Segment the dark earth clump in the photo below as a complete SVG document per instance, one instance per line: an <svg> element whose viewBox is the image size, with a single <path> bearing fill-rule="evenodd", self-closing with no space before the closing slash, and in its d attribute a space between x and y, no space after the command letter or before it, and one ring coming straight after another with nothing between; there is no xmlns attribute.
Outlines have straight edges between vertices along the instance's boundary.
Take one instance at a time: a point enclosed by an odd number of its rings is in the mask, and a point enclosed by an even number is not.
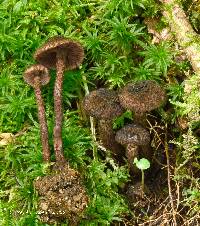
<svg viewBox="0 0 200 226"><path fill-rule="evenodd" d="M80 174L74 169L70 168L68 164L62 165L64 166L59 166L55 164L51 173L53 174L42 177L40 177L35 181L34 186L38 192L40 196L38 207L38 213L42 222L50 224L61 222L65 220L69 220L70 225L76 225L83 214L84 211L87 206L89 200L84 187L83 186L81 181Z"/></svg>

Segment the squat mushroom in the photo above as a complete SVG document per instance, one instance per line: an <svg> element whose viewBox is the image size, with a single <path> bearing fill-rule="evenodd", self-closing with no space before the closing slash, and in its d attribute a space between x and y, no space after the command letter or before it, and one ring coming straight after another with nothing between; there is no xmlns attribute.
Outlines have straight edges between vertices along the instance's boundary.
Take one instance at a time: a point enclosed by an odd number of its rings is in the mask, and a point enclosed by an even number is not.
<svg viewBox="0 0 200 226"><path fill-rule="evenodd" d="M50 151L48 135L48 131L45 113L44 103L42 97L41 90L41 86L43 86L49 83L50 78L49 73L47 68L43 66L38 64L39 65L34 65L28 68L24 73L24 80L30 85L34 88L36 99L38 107L38 115L40 126L41 139L42 143L43 153L43 160L46 162L50 161Z"/></svg>
<svg viewBox="0 0 200 226"><path fill-rule="evenodd" d="M112 151L115 155L119 155L121 152L121 148L119 144L115 141L115 136L114 132L112 128L112 120L116 117L120 115L124 112L124 110L119 103L118 97L116 92L114 91L103 88L100 88L100 89L93 91L84 98L83 103L83 107L88 115L92 116L99 120L98 127L99 135L104 147Z"/></svg>
<svg viewBox="0 0 200 226"><path fill-rule="evenodd" d="M146 111L147 112L157 108L162 105L165 101L166 100L166 96L165 92L155 81L151 80L144 80L146 81L141 81L134 83L130 83L125 86L121 91L119 95L120 104L126 109L128 109L134 112L135 114L136 121L138 121L143 124L145 124L143 121L143 117Z"/></svg>
<svg viewBox="0 0 200 226"><path fill-rule="evenodd" d="M148 131L140 125L138 124L128 124L130 125L126 125L118 131L117 132L115 138L115 140L126 148L126 156L128 160L129 166L132 170L133 172L137 172L136 168L134 167L133 166L133 161L135 157L138 157L140 151L141 152L146 152L141 154L145 156L143 157L148 157L149 155L149 149L145 147L147 147L150 141L150 135Z"/></svg>
<svg viewBox="0 0 200 226"><path fill-rule="evenodd" d="M79 43L69 39L64 38L59 36L60 37L55 37L51 39L36 51L34 55L35 60L39 62L43 65L49 68L57 70L56 79L54 89L54 107L55 115L54 138L54 148L56 157L56 161L61 161L61 162L65 161L63 152L62 131L62 122L63 118L62 103L62 89L63 83L64 71L78 68L81 63L83 62L84 52L82 47Z"/></svg>

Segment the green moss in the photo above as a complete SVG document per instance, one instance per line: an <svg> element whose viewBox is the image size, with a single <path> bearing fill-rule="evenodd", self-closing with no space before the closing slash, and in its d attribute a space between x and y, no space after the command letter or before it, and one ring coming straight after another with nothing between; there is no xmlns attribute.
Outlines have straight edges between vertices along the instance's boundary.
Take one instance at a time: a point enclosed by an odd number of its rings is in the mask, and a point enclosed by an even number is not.
<svg viewBox="0 0 200 226"><path fill-rule="evenodd" d="M63 97L64 111L63 139L65 156L69 159L70 164L81 172L90 197L90 204L80 225L108 225L112 222L122 220L123 216L129 212L126 201L119 191L129 177L126 166L119 167L109 156L109 152L102 158L101 151L92 138L91 134L81 110L81 103L86 91L84 87L87 82L89 90L105 86L116 89L131 81L149 79L156 80L169 87L169 96L171 100L170 110L172 109L174 121L181 115L188 115L190 122L190 131L184 135L180 133L176 139L180 158L177 157L177 167L189 159L195 160L194 168L198 170L199 164L197 160L199 156L196 146L190 145L191 154L188 158L184 153L188 150L183 146L190 137L194 137L193 130L198 126L199 100L198 76L192 76L187 82L191 88L191 92L183 92L183 83L178 81L177 75L173 75L178 84L169 82L168 69L173 66L181 69L180 64L176 65L173 60L173 43L164 42L157 45L150 44L151 37L147 33L143 23L144 17L160 15L159 6L154 1L112 0L107 1L89 0L57 0L50 2L46 0L17 0L3 0L0 6L0 123L0 133L13 133L15 136L12 142L5 146L0 147L0 226L17 225L21 226L30 225L42 225L37 216L37 201L38 197L33 188L33 180L39 176L47 174L49 166L42 164L41 144L39 134L39 129L34 91L24 83L22 76L25 68L34 63L33 54L37 48L49 38L55 35L61 35L79 40L83 44L85 51L85 61L79 70L71 72L65 74ZM51 150L53 148L52 134L53 128L53 89L55 77L55 72L51 72L52 79L49 85L42 90L44 96L49 128ZM193 200L189 203L192 209L194 200L198 199L197 183L193 183L190 191L186 184L185 202L188 206L188 200ZM114 127L118 128L122 126L125 120L132 120L131 112L129 112L115 121ZM187 169L184 173L178 171L176 177L189 178ZM195 19L196 27L199 19ZM195 211L199 206L198 200ZM197 175L195 181L199 180ZM86 76L86 81L82 78ZM52 152L52 161L54 157Z"/></svg>

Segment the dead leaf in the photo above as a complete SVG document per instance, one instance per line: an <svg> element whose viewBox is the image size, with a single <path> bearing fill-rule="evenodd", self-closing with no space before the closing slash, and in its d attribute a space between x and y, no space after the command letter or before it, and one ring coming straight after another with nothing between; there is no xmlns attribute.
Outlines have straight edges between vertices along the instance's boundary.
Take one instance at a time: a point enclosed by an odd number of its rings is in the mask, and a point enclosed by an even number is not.
<svg viewBox="0 0 200 226"><path fill-rule="evenodd" d="M0 133L0 146L6 146L7 145L13 141L14 135L11 133Z"/></svg>

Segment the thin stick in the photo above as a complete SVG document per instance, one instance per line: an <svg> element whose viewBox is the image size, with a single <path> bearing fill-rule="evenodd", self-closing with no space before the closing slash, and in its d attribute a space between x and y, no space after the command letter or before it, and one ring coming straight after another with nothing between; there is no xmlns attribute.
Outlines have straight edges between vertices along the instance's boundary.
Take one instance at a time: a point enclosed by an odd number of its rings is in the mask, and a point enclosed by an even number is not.
<svg viewBox="0 0 200 226"><path fill-rule="evenodd" d="M92 135L93 141L96 141L96 134L95 127L94 118L90 116L90 127ZM84 75L82 75L83 82L85 93L87 96L89 93L89 89L87 83L86 76Z"/></svg>
<svg viewBox="0 0 200 226"><path fill-rule="evenodd" d="M172 194L171 185L171 179L170 179L171 177L170 166L169 153L167 139L167 123L165 127L166 128L165 135L165 151L167 162L168 178L167 177L168 181L168 189L170 201L171 206L172 210L174 225L175 226L177 226L176 217L176 212L174 208L173 198Z"/></svg>
<svg viewBox="0 0 200 226"><path fill-rule="evenodd" d="M97 151L96 140L96 136L95 123L94 118L90 116L89 118L90 120L90 128L92 136L93 144L94 142L93 149L93 156L95 160L97 156ZM89 93L89 87L88 89L87 81L85 75L82 75L83 84L84 86L85 94L88 95Z"/></svg>

